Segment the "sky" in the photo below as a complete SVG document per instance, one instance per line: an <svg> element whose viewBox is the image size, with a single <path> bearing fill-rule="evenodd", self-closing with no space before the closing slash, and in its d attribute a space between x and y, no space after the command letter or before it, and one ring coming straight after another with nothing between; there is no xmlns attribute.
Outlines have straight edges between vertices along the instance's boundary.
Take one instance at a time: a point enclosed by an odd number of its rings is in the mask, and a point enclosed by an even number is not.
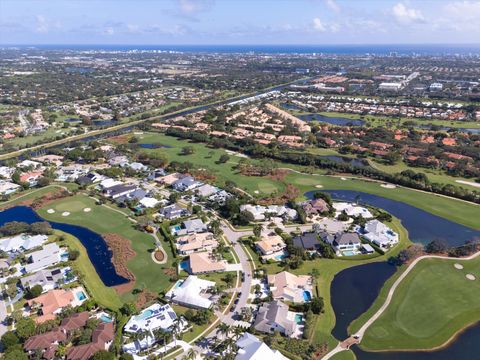
<svg viewBox="0 0 480 360"><path fill-rule="evenodd" d="M263 0L33 0L0 0L0 44L134 44L152 45L193 44L203 45L208 44L299 44L324 45L349 44L480 44L480 0Z"/></svg>

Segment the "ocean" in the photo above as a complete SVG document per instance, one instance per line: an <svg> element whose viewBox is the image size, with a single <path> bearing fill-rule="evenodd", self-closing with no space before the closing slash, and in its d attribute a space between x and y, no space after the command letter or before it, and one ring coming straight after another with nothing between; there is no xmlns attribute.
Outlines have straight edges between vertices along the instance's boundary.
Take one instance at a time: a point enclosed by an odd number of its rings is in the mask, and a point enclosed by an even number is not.
<svg viewBox="0 0 480 360"><path fill-rule="evenodd" d="M85 50L128 51L140 50L138 51L165 51L188 52L221 53L290 54L332 54L355 55L375 54L378 55L388 55L395 53L400 56L403 55L474 55L480 55L480 44L465 45L445 44L424 44L400 45L396 44L386 45L71 45L65 44L63 45L0 45L2 48L34 48L46 50Z"/></svg>

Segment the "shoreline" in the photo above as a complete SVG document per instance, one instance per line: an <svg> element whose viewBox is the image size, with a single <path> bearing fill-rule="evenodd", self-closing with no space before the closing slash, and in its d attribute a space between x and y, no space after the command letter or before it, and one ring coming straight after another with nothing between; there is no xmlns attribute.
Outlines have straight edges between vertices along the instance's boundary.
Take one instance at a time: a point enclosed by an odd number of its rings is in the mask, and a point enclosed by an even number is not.
<svg viewBox="0 0 480 360"><path fill-rule="evenodd" d="M460 336L468 330L480 324L480 318L472 323L465 326L458 330L445 342L440 345L427 349L399 349L377 350L373 350L367 349L361 346L361 343L356 345L364 352L379 353L397 352L408 353L413 353L418 352L429 353L429 352L433 353L442 350L446 349L452 345Z"/></svg>

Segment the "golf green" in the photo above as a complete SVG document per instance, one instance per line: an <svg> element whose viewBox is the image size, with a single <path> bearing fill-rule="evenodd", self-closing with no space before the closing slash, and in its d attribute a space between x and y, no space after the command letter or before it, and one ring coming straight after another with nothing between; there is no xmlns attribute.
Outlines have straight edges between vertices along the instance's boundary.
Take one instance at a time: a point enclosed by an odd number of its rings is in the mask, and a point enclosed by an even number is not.
<svg viewBox="0 0 480 360"><path fill-rule="evenodd" d="M473 260L435 259L427 259L421 260L396 289L392 301L380 318L367 329L362 342L362 347L371 350L385 350L432 349L444 345L458 332L470 325L480 320L480 256ZM474 275L475 280L466 279L468 274ZM464 267L458 270L453 264L460 264Z"/></svg>

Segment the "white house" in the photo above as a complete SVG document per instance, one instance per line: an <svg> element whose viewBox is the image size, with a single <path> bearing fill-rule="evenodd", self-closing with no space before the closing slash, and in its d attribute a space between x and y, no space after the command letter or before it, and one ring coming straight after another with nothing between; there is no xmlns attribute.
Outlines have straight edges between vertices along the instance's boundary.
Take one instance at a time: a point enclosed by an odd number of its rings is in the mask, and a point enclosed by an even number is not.
<svg viewBox="0 0 480 360"><path fill-rule="evenodd" d="M238 351L235 360L289 360L278 350L273 350L255 336L247 332L245 332L243 336L237 341Z"/></svg>
<svg viewBox="0 0 480 360"><path fill-rule="evenodd" d="M344 202L335 202L337 203L333 203L333 206L336 211L336 216L337 216L344 211L348 216L353 217L357 217L361 215L364 219L369 219L374 217L371 213L367 208L350 203Z"/></svg>
<svg viewBox="0 0 480 360"><path fill-rule="evenodd" d="M141 311L138 315L132 316L125 326L124 331L128 333L136 333L144 331L152 332L153 331L160 328L165 331L171 331L171 329L177 320L178 316L169 304L164 305L162 304L156 303ZM185 328L186 324L185 320L181 319L180 322L181 329Z"/></svg>
<svg viewBox="0 0 480 360"><path fill-rule="evenodd" d="M5 238L0 240L0 250L7 252L12 252L27 251L43 245L43 243L47 241L48 236L44 235L33 235L21 234L13 237Z"/></svg>
<svg viewBox="0 0 480 360"><path fill-rule="evenodd" d="M29 263L25 265L25 273L32 273L56 264L61 261L61 250L56 243L49 243L43 247L43 249L33 252L29 256Z"/></svg>
<svg viewBox="0 0 480 360"><path fill-rule="evenodd" d="M363 235L366 239L380 247L386 249L398 243L399 239L398 234L393 231L386 225L379 221L375 219L370 221L365 224Z"/></svg>
<svg viewBox="0 0 480 360"><path fill-rule="evenodd" d="M210 299L211 296L206 291L215 286L215 282L201 279L191 274L187 279L178 281L171 290L166 293L165 297L175 303L188 307L200 309L207 309L211 307L213 303Z"/></svg>

